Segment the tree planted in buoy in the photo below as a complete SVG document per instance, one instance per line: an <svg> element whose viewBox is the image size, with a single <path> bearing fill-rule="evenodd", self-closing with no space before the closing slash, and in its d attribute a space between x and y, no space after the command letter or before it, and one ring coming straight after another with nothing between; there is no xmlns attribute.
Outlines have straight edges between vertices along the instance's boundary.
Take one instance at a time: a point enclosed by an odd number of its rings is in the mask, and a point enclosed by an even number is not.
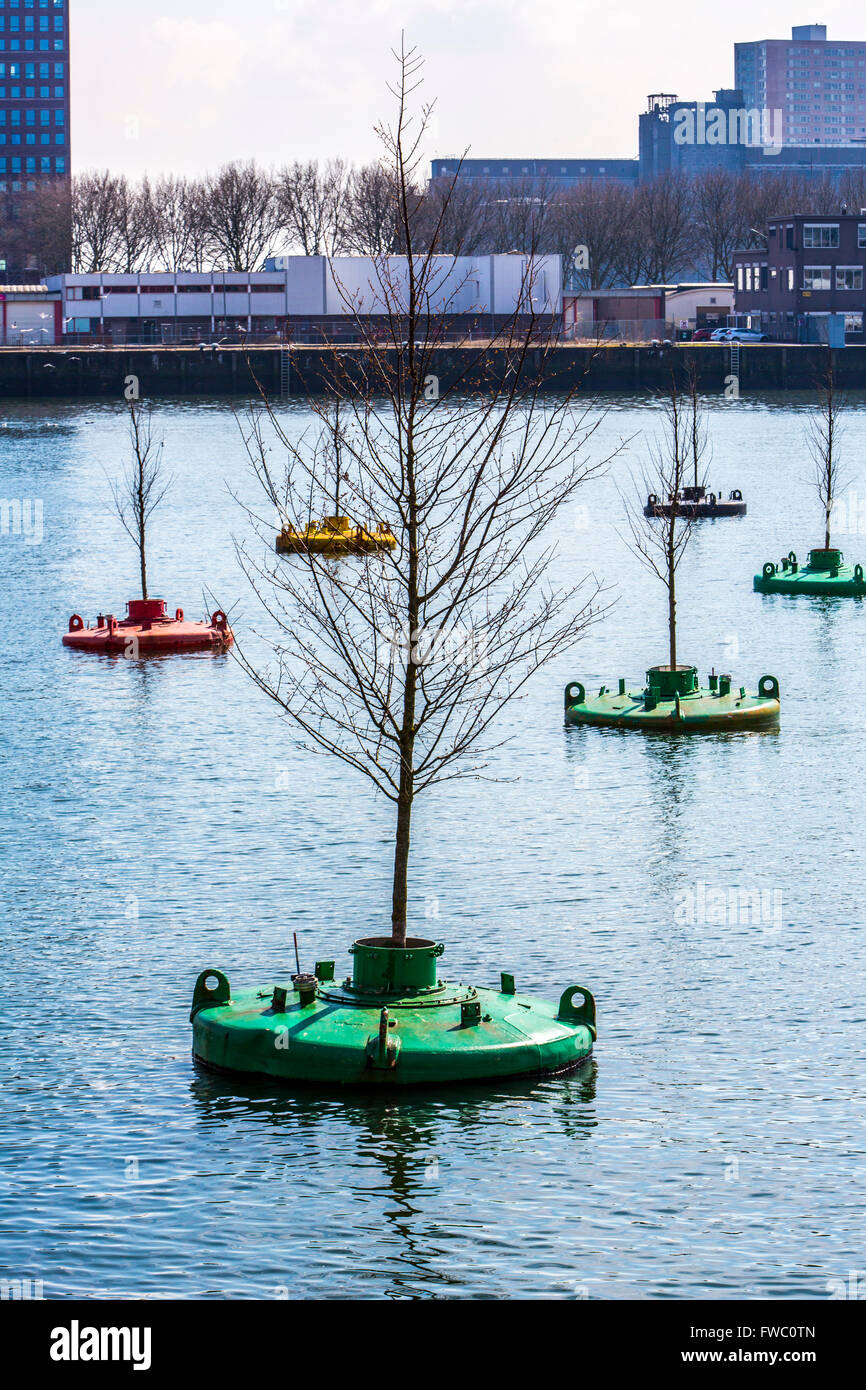
<svg viewBox="0 0 866 1390"><path fill-rule="evenodd" d="M127 617L119 620L112 613L100 612L94 624L87 624L78 613L72 615L62 641L65 646L92 654L135 657L197 651L223 652L232 645L234 638L226 616L220 609L203 621L188 621L179 607L172 618L163 599L151 598L148 591L147 543L149 522L171 487L172 479L164 470L162 441L154 439L152 407L139 405L137 378L131 378L125 397L128 417L131 457L119 479L108 479L115 510L125 531L135 544L138 552L141 596L126 602Z"/></svg>
<svg viewBox="0 0 866 1390"><path fill-rule="evenodd" d="M343 564L309 549L277 561L271 520L256 522L259 545L240 544L240 560L278 635L269 640L270 670L244 649L238 654L247 671L295 729L302 747L331 757L368 780L395 808L389 936L362 938L352 946L353 974L336 984L333 960L268 991L233 990L222 971L201 972L192 1009L194 1056L209 1066L294 1080L402 1084L466 1080L561 1070L588 1057L595 1034L595 1008L588 991L572 985L555 1004L518 998L511 973L493 990L449 983L436 968L445 946L410 934L410 858L415 798L437 784L482 776L497 741L492 726L536 672L578 639L599 613L597 582L557 585L552 572L553 548L545 537L551 522L601 465L586 455L596 421L576 407L574 390L544 401L538 390L555 337L553 306L547 319L537 257L528 254L518 311L448 381L441 379L446 327L467 287L455 244L442 242L454 179L437 203L442 215L431 228L417 193L429 106L414 116L408 106L422 74L416 50L399 54L396 121L381 133L397 243L406 259L374 256L371 291L386 327L380 338L350 294L339 289L361 349L321 355L330 398L319 401L320 440L294 437L264 393L243 435L270 509L314 507L331 482L317 471L323 439L333 455L333 401L340 401L341 498L346 515L387 518L394 525L396 547Z"/></svg>
<svg viewBox="0 0 866 1390"><path fill-rule="evenodd" d="M806 440L813 465L813 484L821 506L824 535L823 547L810 549L807 563L802 565L793 549L778 562L768 561L753 579L754 590L762 593L795 596L848 597L862 598L866 593L863 564L846 564L842 550L832 544L833 517L841 492L849 481L841 450L845 401L836 384L831 350L828 348L826 369L817 382L818 406L807 425Z"/></svg>
<svg viewBox="0 0 866 1390"><path fill-rule="evenodd" d="M623 497L630 535L625 542L644 566L665 586L667 600L668 662L648 668L643 687L620 676L616 691L603 685L596 697L590 696L580 681L571 682L565 689L565 721L570 724L607 726L651 732L682 733L742 727L759 727L776 720L780 710L778 681L772 676L762 676L756 693L734 685L729 674L710 673L707 687L701 687L696 666L679 664L677 633L677 576L692 534L695 516L687 510L675 505L656 510L640 508L631 493ZM675 502L689 473L699 479L706 438L702 404L693 380L686 396L680 391L674 372L663 405L660 436L649 445L649 462L641 482L633 481L633 493L657 495Z"/></svg>

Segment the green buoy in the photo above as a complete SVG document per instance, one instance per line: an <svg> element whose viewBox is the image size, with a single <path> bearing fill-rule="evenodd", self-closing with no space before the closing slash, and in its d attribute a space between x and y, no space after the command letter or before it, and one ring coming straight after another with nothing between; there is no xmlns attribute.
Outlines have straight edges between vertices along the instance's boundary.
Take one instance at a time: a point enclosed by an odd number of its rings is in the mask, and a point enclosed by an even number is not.
<svg viewBox="0 0 866 1390"><path fill-rule="evenodd" d="M661 666L649 668L643 689L629 689L625 680L620 678L616 692L603 686L596 697L588 697L584 686L576 681L565 688L565 720L567 724L615 727L667 733L677 733L760 727L777 721L780 710L779 682L774 676L762 676L756 694L733 685L730 675L709 675L707 687L700 687L696 666Z"/></svg>
<svg viewBox="0 0 866 1390"><path fill-rule="evenodd" d="M764 565L762 573L754 577L754 591L766 594L829 596L863 596L866 592L863 565L845 565L843 552L833 547L810 550L807 565L801 567L794 552L783 558L778 566L771 561Z"/></svg>
<svg viewBox="0 0 866 1390"><path fill-rule="evenodd" d="M191 1013L194 1057L204 1066L221 1072L263 1076L291 1083L392 1086L465 1082L565 1072L589 1059L596 1036L594 997L585 987L566 988L557 1005L516 994L513 976L503 973L498 991L440 980L437 967L443 944L413 937L397 948L389 937L359 939L351 949L354 974L337 984L332 960L317 963L313 974L297 974L285 982L233 991L223 971L203 970L196 983Z"/></svg>

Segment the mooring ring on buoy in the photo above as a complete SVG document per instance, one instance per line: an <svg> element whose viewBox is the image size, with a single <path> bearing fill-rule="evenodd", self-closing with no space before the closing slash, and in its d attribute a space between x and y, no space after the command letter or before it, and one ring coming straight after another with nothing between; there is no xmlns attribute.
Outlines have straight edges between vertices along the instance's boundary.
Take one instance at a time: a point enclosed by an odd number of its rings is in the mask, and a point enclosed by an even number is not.
<svg viewBox="0 0 866 1390"><path fill-rule="evenodd" d="M715 493L710 493L709 504L711 507L715 507L717 503L717 498Z"/></svg>
<svg viewBox="0 0 866 1390"><path fill-rule="evenodd" d="M858 583L862 583L864 578L863 566L860 563L854 566L854 580Z"/></svg>
<svg viewBox="0 0 866 1390"><path fill-rule="evenodd" d="M82 630L84 627L84 622L82 617L78 614L74 614L70 617L68 630L71 632L76 632Z"/></svg>
<svg viewBox="0 0 866 1390"><path fill-rule="evenodd" d="M763 567L763 575L764 579L769 579L776 575L777 571L776 565L772 562L766 562Z"/></svg>
<svg viewBox="0 0 866 1390"><path fill-rule="evenodd" d="M772 698L778 701L780 693L778 680L775 676L765 675L760 679L758 687L759 695L763 698Z"/></svg>
<svg viewBox="0 0 866 1390"><path fill-rule="evenodd" d="M580 682L573 682L565 688L565 700L566 708L573 704L584 704L586 697L585 687Z"/></svg>
<svg viewBox="0 0 866 1390"><path fill-rule="evenodd" d="M181 607L176 608L175 621L179 623L184 621L184 611Z"/></svg>
<svg viewBox="0 0 866 1390"><path fill-rule="evenodd" d="M650 493L648 497L647 504L649 506L654 506L658 504L658 498L656 494Z"/></svg>
<svg viewBox="0 0 866 1390"><path fill-rule="evenodd" d="M738 489L736 489L731 492L730 496L731 500L738 502L742 500L742 492Z"/></svg>
<svg viewBox="0 0 866 1390"><path fill-rule="evenodd" d="M225 629L227 625L227 618L225 613L221 610L216 610L212 615L211 622L213 626L221 630Z"/></svg>
<svg viewBox="0 0 866 1390"><path fill-rule="evenodd" d="M797 557L795 552L791 551L788 555L789 562L793 565L797 563Z"/></svg>

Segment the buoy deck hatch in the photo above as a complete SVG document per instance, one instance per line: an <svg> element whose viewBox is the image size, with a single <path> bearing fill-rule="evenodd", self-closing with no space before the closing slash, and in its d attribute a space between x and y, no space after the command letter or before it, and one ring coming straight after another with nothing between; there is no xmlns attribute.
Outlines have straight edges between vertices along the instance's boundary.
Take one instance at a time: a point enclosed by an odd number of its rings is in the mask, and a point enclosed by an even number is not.
<svg viewBox="0 0 866 1390"><path fill-rule="evenodd" d="M766 594L825 596L861 596L866 594L866 581L862 564L849 565L845 563L843 551L836 548L815 548L810 551L807 566L800 565L795 552L791 551L778 563L766 562L761 574L754 577L754 590Z"/></svg>
<svg viewBox="0 0 866 1390"><path fill-rule="evenodd" d="M696 666L660 665L648 669L643 689L629 688L627 681L621 678L615 691L603 685L595 697L588 696L583 684L574 681L565 688L565 721L570 724L631 728L668 733L693 732L766 725L778 720L780 709L779 683L774 676L762 676L755 693L742 686L735 686L730 675L711 673L706 687L700 687Z"/></svg>
<svg viewBox="0 0 866 1390"><path fill-rule="evenodd" d="M92 627L76 613L69 619L69 630L63 637L63 644L74 649L102 654L119 654L135 656L166 652L199 651L204 650L221 651L232 645L234 638L225 614L218 609L207 622L188 621L180 607L171 618L163 599L136 599L127 602L127 617L120 621L112 614L100 614Z"/></svg>
<svg viewBox="0 0 866 1390"><path fill-rule="evenodd" d="M474 1081L567 1071L589 1058L596 1035L594 997L580 985L567 988L557 1004L516 994L513 976L503 973L498 990L444 981L437 972L444 945L421 938L408 938L405 948L394 946L388 937L357 940L351 949L354 973L339 983L334 979L334 961L318 961L313 975L297 975L279 983L234 990L222 970L204 970L196 982L191 1013L194 1057L206 1067L224 1072L273 1077L292 1083L399 1086Z"/></svg>

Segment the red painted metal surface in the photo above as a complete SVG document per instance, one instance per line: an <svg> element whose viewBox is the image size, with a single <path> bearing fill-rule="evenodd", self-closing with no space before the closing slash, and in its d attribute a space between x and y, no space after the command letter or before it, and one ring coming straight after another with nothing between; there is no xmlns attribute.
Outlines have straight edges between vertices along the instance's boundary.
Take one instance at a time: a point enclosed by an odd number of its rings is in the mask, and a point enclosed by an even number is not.
<svg viewBox="0 0 866 1390"><path fill-rule="evenodd" d="M63 644L73 649L101 654L121 655L135 657L151 654L200 651L224 651L235 641L225 615L220 610L214 613L209 621L188 621L181 609L177 609L173 618L167 613L165 601L156 599L128 601L127 617L120 621L113 615L99 615L94 626L86 625L80 615L73 614L69 622L69 630L63 637Z"/></svg>

